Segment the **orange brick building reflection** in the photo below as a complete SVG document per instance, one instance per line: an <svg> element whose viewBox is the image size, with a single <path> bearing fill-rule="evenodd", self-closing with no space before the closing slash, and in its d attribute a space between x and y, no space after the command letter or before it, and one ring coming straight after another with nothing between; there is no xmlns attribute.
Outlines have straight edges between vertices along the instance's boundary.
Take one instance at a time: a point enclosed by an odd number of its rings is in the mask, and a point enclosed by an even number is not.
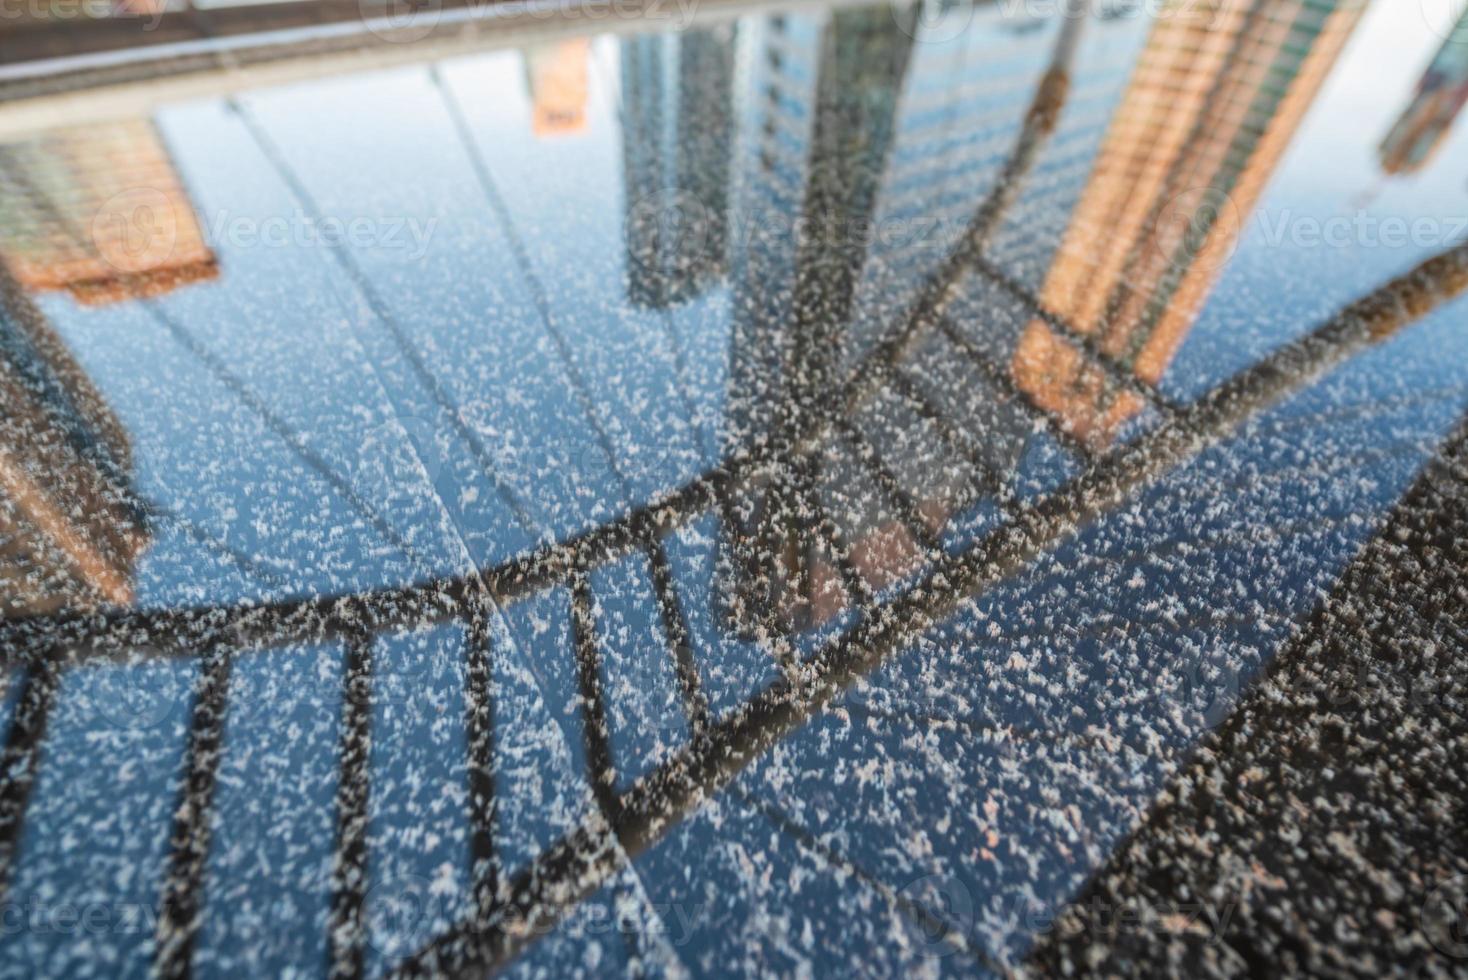
<svg viewBox="0 0 1468 980"><path fill-rule="evenodd" d="M82 303L99 304L163 293L187 283L216 278L219 271L186 191L154 127L148 120L130 120L51 131L19 143L0 146L0 249L20 285L34 291L67 290Z"/></svg>
<svg viewBox="0 0 1468 980"><path fill-rule="evenodd" d="M131 445L127 433L92 382L4 264L0 262L0 619L102 605L127 605L133 601L133 568L150 540L146 520L137 508L131 485Z"/></svg>
<svg viewBox="0 0 1468 980"><path fill-rule="evenodd" d="M1159 15L1042 287L1042 303L1132 375L1148 384L1159 381L1197 315L1277 163L1361 14L1360 0L1217 0L1207 3L1170 2ZM1141 398L1116 384L1086 351L1037 318L1026 327L1011 368L1021 390L1089 448L1104 448L1143 406Z"/></svg>
<svg viewBox="0 0 1468 980"><path fill-rule="evenodd" d="M532 105L532 131L537 137L575 133L585 129L589 87L590 40L585 38L575 38L553 43L528 46L523 51L528 89Z"/></svg>

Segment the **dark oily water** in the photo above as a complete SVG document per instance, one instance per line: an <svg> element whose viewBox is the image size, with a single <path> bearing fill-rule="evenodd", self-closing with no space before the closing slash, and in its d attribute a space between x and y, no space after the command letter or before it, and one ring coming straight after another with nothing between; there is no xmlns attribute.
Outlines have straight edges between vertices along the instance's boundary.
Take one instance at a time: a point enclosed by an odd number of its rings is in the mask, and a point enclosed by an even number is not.
<svg viewBox="0 0 1468 980"><path fill-rule="evenodd" d="M956 4L685 10L603 24L538 17L470 40L378 38L358 61L320 55L0 104L0 630L5 689L0 795L0 975L795 974L1468 970L1467 705L1468 193L1468 28L1451 1L1249 0L1227 3Z"/></svg>

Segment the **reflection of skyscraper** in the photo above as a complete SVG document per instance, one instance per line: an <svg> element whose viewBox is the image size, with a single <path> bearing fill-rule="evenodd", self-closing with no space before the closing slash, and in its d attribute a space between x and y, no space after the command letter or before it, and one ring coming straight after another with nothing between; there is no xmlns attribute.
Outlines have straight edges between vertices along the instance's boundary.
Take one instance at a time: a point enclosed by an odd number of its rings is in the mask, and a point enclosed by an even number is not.
<svg viewBox="0 0 1468 980"><path fill-rule="evenodd" d="M43 613L104 603L124 604L132 600L131 569L148 540L144 522L134 508L127 482L131 454L127 436L90 382L6 267L0 262L0 617Z"/></svg>
<svg viewBox="0 0 1468 980"><path fill-rule="evenodd" d="M752 22L745 35L748 81L742 87L740 144L737 148L738 186L730 211L735 233L728 252L734 304L731 329L726 438L731 445L768 433L779 396L785 346L785 318L791 305L796 244L792 226L802 206L807 170L807 153L822 25L810 17L775 15Z"/></svg>
<svg viewBox="0 0 1468 980"><path fill-rule="evenodd" d="M579 131L585 127L589 86L588 82L590 43L588 38L575 38L552 43L527 46L523 51L528 89L532 106L532 131L537 136L567 134Z"/></svg>
<svg viewBox="0 0 1468 980"><path fill-rule="evenodd" d="M1160 13L1042 289L1042 302L1145 383L1157 382L1184 338L1266 182L1360 14L1360 0L1252 0L1246 3L1219 0L1210 4L1174 3ZM1020 389L1089 446L1101 447L1113 440L1121 425L1143 407L1139 397L1116 387L1087 354L1038 320L1029 323L1012 363Z"/></svg>
<svg viewBox="0 0 1468 980"><path fill-rule="evenodd" d="M728 191L733 121L732 94L736 26L729 24L672 35L631 36L621 42L622 103L628 292L631 302L656 309L694 297L726 271Z"/></svg>
<svg viewBox="0 0 1468 980"><path fill-rule="evenodd" d="M1411 173L1420 170L1441 145L1468 98L1468 9L1466 9L1420 79L1412 99L1381 144L1380 153L1382 168L1389 174Z"/></svg>
<svg viewBox="0 0 1468 980"><path fill-rule="evenodd" d="M217 277L217 263L205 242L189 198L155 129L144 119L54 131L23 142L0 147L0 248L20 284L32 290L68 289L80 302L94 304L162 293L187 283Z"/></svg>
<svg viewBox="0 0 1468 980"><path fill-rule="evenodd" d="M790 381L804 389L800 396L808 401L828 391L841 340L852 313L860 274L869 254L871 229L894 135L899 97L910 62L914 29L911 12L894 7L836 12L824 35L809 140L809 162L795 270Z"/></svg>
<svg viewBox="0 0 1468 980"><path fill-rule="evenodd" d="M750 46L753 102L745 106L746 168L734 212L738 232L731 254L734 300L727 418L730 442L781 437L829 388L869 245L863 231L872 221L894 131L893 121L912 46L911 24L905 31L893 9L879 7L834 11L823 26L807 18L773 16L763 23ZM735 551L759 541L762 552L736 591L757 619L779 618L796 623L821 619L840 606L829 602L830 563L819 559L817 541L800 527L801 489L784 473L765 485L746 488L748 521L735 531Z"/></svg>
<svg viewBox="0 0 1468 980"><path fill-rule="evenodd" d="M750 414L739 416L737 428L749 434L768 432L773 410L818 394L839 349L838 339L850 316L858 277L868 253L868 234L894 131L894 118L911 51L913 30L900 27L892 9L882 7L834 11L823 30L803 19L770 17L754 48L753 102L746 120L752 155L735 210L738 234L732 257L735 303L731 365L731 414L746 407Z"/></svg>

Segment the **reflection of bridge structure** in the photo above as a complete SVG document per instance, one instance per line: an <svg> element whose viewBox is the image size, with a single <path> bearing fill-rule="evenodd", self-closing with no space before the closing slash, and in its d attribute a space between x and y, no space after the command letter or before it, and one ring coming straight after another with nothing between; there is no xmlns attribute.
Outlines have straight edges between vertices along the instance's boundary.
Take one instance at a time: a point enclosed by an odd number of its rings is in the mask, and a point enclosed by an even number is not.
<svg viewBox="0 0 1468 980"><path fill-rule="evenodd" d="M1321 326L1234 377L1060 488L1031 501L1011 502L1007 520L960 554L931 550L925 572L885 602L847 577L848 587L861 592L858 625L829 641L719 723L710 722L689 633L671 583L663 540L669 532L709 509L723 506L740 481L760 468L801 465L801 448L769 446L734 459L651 505L614 522L506 564L446 581L270 604L163 611L118 611L11 622L0 629L10 666L26 665L25 679L4 757L6 780L0 794L0 859L12 860L60 672L77 665L142 656L197 657L201 665L157 953L162 973L182 972L198 917L214 772L220 757L231 660L248 651L331 637L346 644L338 801L337 889L332 934L333 963L340 974L360 973L366 881L367 733L374 634L434 622L465 623L475 912L405 965L406 972L504 963L532 935L605 883L625 859L652 845L706 798L908 640L1144 485L1229 435L1240 423L1468 287L1468 247L1433 258L1346 308ZM506 881L494 859L492 657L488 624L492 610L557 585L570 585L590 784L595 788L600 811ZM588 584L589 570L633 551L646 552L692 735L682 749L620 794L612 791L613 760L604 706L595 619ZM813 444L840 422L834 414L810 426L803 441ZM843 389L854 394L873 374L865 371ZM810 531L828 535L829 523L812 515Z"/></svg>
<svg viewBox="0 0 1468 980"><path fill-rule="evenodd" d="M157 938L156 966L163 975L186 975L199 921L215 779L222 751L232 661L247 652L331 638L345 646L336 807L337 839L329 946L333 975L360 975L366 939L368 756L375 636L403 628L448 621L464 624L472 910L399 968L409 974L498 966L724 786L743 769L920 632L941 621L968 598L1014 573L1088 521L1234 431L1239 424L1468 287L1468 247L1445 252L1347 307L1327 322L1187 405L1176 405L1111 358L985 257L985 246L1060 112L1076 35L1066 30L994 193L980 206L959 246L927 281L909 311L831 391L793 404L782 424L702 476L619 519L500 565L451 578L350 594L176 610L106 610L0 623L6 666L24 668L23 688L4 752L0 804L0 885L13 860L61 673L82 665L162 657L195 658L200 666ZM1048 493L1025 501L1000 491L1001 523L961 552L946 549L890 464L852 420L857 408L881 394L899 398L936 431L954 455L976 469L975 484L993 489L1005 484L903 367L920 338L937 333L995 384L1015 392L1011 376L955 324L948 309L973 275L1016 300L1159 410L1159 426L1093 461L1085 472ZM832 557L855 625L801 659L777 633L768 637L781 677L721 719L712 718L701 687L699 663L669 568L665 537L709 510L720 515L726 535L738 535L741 494L771 476L793 488L792 519ZM495 611L554 587L569 587L589 784L598 807L585 822L519 870L503 868L496 855L494 659L490 623ZM664 635L687 715L690 739L673 754L622 792L617 792L590 573L626 554L647 554ZM851 547L810 488L810 475L822 450L839 437L856 446L856 457L918 545L920 561L891 592L878 590L851 560ZM1053 428L1055 420L1032 408L1035 420Z"/></svg>
<svg viewBox="0 0 1468 980"><path fill-rule="evenodd" d="M602 813L556 844L510 882L508 894L437 940L406 965L406 972L503 964L525 940L603 884L620 867L621 853L607 845L609 835L629 857L654 844L679 820L858 679L872 671L905 642L950 614L965 600L1015 572L1089 520L1126 500L1132 492L1231 434L1245 419L1282 399L1362 349L1386 337L1468 286L1468 247L1438 256L1344 309L1315 330L1213 389L1160 427L1050 494L1011 507L1009 519L960 554L936 553L926 573L885 604L870 596L862 600L860 624L823 645L815 654L717 725L708 725L698 692L696 668L681 645L674 647L694 737L683 750L620 795L603 794ZM635 516L620 545L651 549L654 569L665 566L660 539L685 508L715 502L740 466L692 484L658 510ZM575 618L587 717L588 758L612 766L596 683L596 644L581 569L568 573L580 611ZM683 637L665 573L655 574L663 614L670 619L669 637ZM604 773L591 772L592 785L611 785ZM811 528L821 534L825 523L817 517Z"/></svg>

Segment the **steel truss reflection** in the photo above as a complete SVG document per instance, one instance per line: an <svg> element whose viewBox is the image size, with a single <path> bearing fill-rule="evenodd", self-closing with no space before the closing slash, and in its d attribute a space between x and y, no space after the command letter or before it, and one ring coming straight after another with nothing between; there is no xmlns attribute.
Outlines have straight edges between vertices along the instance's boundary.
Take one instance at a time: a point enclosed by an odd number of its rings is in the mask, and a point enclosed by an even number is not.
<svg viewBox="0 0 1468 980"><path fill-rule="evenodd" d="M548 923L601 886L629 858L653 844L760 755L900 647L1100 514L1124 502L1138 489L1225 438L1247 420L1468 287L1468 248L1459 247L1434 257L1348 306L1321 325L1185 406L1172 407L1157 429L1099 459L1082 475L1034 501L1008 501L1006 521L959 555L930 550L928 571L885 603L858 585L859 625L830 641L723 721L711 724L689 635L668 569L665 536L700 514L725 507L738 482L770 466L799 470L860 399L885 385L901 386L897 354L924 325L961 337L957 327L922 304L841 388L842 395L791 444L770 443L735 458L654 503L616 521L505 564L456 578L368 592L271 603L175 610L117 610L7 622L0 630L8 664L27 668L4 758L6 780L0 793L0 859L12 858L61 672L80 665L146 656L198 658L201 663L157 953L163 973L182 971L197 918L215 769L219 760L231 660L247 652L333 636L347 643L332 960L343 975L360 972L365 884L366 720L370 704L371 636L393 630L455 620L467 625L468 718L476 912L402 966L404 974L502 964ZM585 738L600 812L512 877L503 880L494 858L490 614L556 584L571 586L579 677L586 711ZM637 550L646 553L693 737L681 751L620 794L609 790L612 758L600 687L595 621L587 581L590 570ZM809 528L840 549L826 520ZM936 278L925 296L939 295L951 269Z"/></svg>
<svg viewBox="0 0 1468 980"><path fill-rule="evenodd" d="M986 257L986 247L1061 113L1080 20L1068 21L995 190L975 213L958 247L926 282L906 314L838 385L788 405L778 427L700 477L617 520L503 563L454 577L342 595L170 610L106 609L0 623L4 664L24 671L23 685L0 767L0 889L13 863L50 713L63 672L85 665L164 657L196 659L200 665L158 928L154 966L165 976L187 975L203 908L202 891L232 663L249 652L332 638L344 644L335 869L329 940L332 975L357 977L364 969L370 726L374 636L449 621L464 625L472 912L397 968L405 976L498 967L677 825L754 761L857 681L971 598L1019 571L1081 527L1237 430L1240 424L1468 288L1468 246L1451 249L1376 289L1315 328L1188 404L1176 404L1121 364ZM1017 395L1012 377L956 324L948 309L970 275L1001 289L1157 410L1161 422L1135 440L1089 458L1086 471L1047 494L1024 500L1005 490L1004 476L974 453L965 433L904 372L903 363L920 339L937 331L994 384ZM738 534L735 497L750 481L774 475L803 503L803 532L820 539L835 559L856 624L801 659L777 633L766 634L781 676L721 720L712 719L685 613L675 590L665 538L710 510L719 515L727 534ZM587 820L518 871L502 867L496 851L492 616L506 607L556 586L568 586L589 782L597 807ZM590 578L592 570L635 552L648 557L660 619L690 729L687 744L624 791L617 792ZM975 470L975 483L997 493L1004 517L997 527L957 554L945 550L881 455L852 420L859 406L890 392L936 428L953 454ZM923 568L892 594L880 594L855 568L845 541L811 489L816 458L838 436L856 444L858 460L922 546ZM1053 417L1016 396L1038 422L1065 440Z"/></svg>

